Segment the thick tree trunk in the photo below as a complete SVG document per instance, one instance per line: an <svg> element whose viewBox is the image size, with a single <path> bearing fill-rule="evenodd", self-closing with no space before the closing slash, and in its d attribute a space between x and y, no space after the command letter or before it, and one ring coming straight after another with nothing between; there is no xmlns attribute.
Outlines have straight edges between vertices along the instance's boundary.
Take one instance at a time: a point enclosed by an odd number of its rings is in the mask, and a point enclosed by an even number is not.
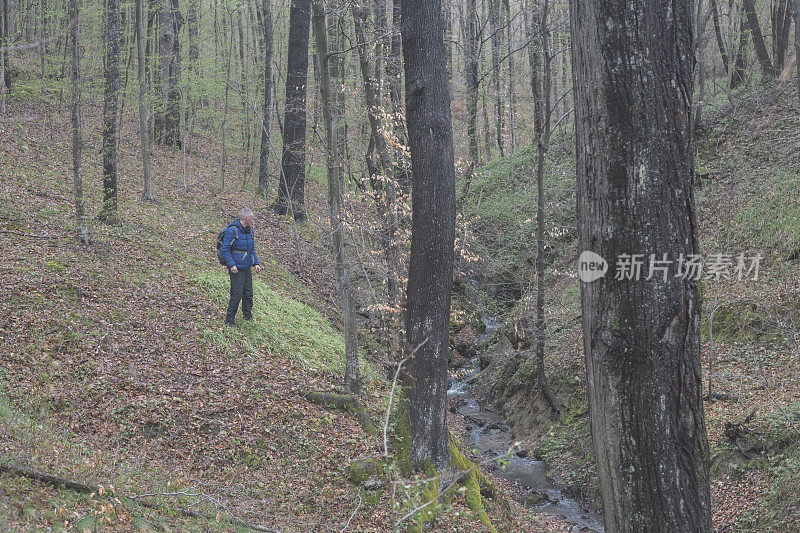
<svg viewBox="0 0 800 533"><path fill-rule="evenodd" d="M441 0L404 0L402 6L404 63L406 79L406 116L412 165L412 237L407 296L407 355L412 356L403 377L403 385L407 400L412 443L411 458L416 465L429 461L444 466L450 460L446 414L447 369L449 346L449 325L454 256L455 208L455 178L450 100L442 35L443 24Z"/></svg>
<svg viewBox="0 0 800 533"><path fill-rule="evenodd" d="M118 222L117 199L117 158L116 153L117 115L119 84L119 60L120 38L119 0L106 0L105 4L106 14L106 47L104 111L103 126L103 201L98 219L114 225Z"/></svg>
<svg viewBox="0 0 800 533"><path fill-rule="evenodd" d="M150 162L151 148L149 130L149 110L147 102L146 57L144 44L145 36L145 17L143 0L136 0L136 15L138 62L140 138L141 142L141 151L143 170L143 184L144 188L142 198L146 201L156 202L151 173L151 166Z"/></svg>
<svg viewBox="0 0 800 533"><path fill-rule="evenodd" d="M82 173L82 130L80 66L81 46L79 36L79 24L75 23L70 30L70 38L72 51L71 55L72 101L72 120L73 140L72 144L73 160L73 171L74 201L76 212L77 238L80 244L90 244L83 194ZM78 0L69 0L69 20L77 20L79 15Z"/></svg>
<svg viewBox="0 0 800 533"><path fill-rule="evenodd" d="M278 198L274 208L277 214L291 213L295 220L305 220L304 205L306 123L306 104L310 15L311 5L309 0L292 0L290 11L287 70L281 173Z"/></svg>
<svg viewBox="0 0 800 533"><path fill-rule="evenodd" d="M263 0L262 7L262 20L261 25L263 38L264 84L264 94L262 118L261 139L259 159L259 173L257 193L262 198L267 199L269 173L270 137L272 125L272 83L273 29L272 14L270 0Z"/></svg>
<svg viewBox="0 0 800 533"><path fill-rule="evenodd" d="M330 75L326 16L322 0L313 0L313 25L316 45L320 68L320 92L325 133L329 215L331 227L331 234L335 263L336 283L341 303L344 330L345 350L345 372L344 381L346 389L353 394L358 394L362 390L357 338L357 327L352 288L347 269L345 238L341 215L342 202L340 156L338 152L337 125L340 118L336 113Z"/></svg>
<svg viewBox="0 0 800 533"><path fill-rule="evenodd" d="M178 5L178 0L164 0L163 10L160 17L160 36L159 40L160 58L161 63L160 67L159 86L161 90L159 111L155 116L156 134L161 143L169 146L180 147L181 140L180 127L180 52L179 33L182 20Z"/></svg>
<svg viewBox="0 0 800 533"><path fill-rule="evenodd" d="M761 67L762 73L765 78L774 78L776 74L774 66L769 56L764 40L755 8L753 0L743 0L743 8L746 18L749 32L752 37L757 59Z"/></svg>
<svg viewBox="0 0 800 533"><path fill-rule="evenodd" d="M613 267L629 259L668 258L670 268L646 281L647 265L642 268L643 275L627 279L625 270L582 284L582 314L592 432L604 511L607 532L674 531L710 532L709 457L702 402L699 334L700 304L696 282L678 260L699 252L692 185L694 153L691 128L693 48L692 0L636 0L622 11L615 0L570 0L576 119L579 249L599 254Z"/></svg>
<svg viewBox="0 0 800 533"><path fill-rule="evenodd" d="M476 0L467 0L465 36L465 64L467 127L468 147L467 166L462 193L462 197L466 198L469 193L472 179L475 168L479 163L478 136L477 130L478 112L479 66L478 25Z"/></svg>

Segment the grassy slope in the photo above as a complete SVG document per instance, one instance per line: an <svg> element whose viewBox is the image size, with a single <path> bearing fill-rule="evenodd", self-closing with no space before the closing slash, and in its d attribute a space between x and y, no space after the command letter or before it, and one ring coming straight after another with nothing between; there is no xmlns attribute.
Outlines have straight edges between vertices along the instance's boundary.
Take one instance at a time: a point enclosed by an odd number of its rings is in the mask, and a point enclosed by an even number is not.
<svg viewBox="0 0 800 533"><path fill-rule="evenodd" d="M800 115L793 90L760 90L737 96L738 106L730 107L720 93L707 110L706 134L699 144L698 170L708 174L696 196L703 253L725 252L753 254L760 250L764 255L759 282L704 284L703 361L704 385L708 380L712 354L714 391L737 394L739 402L706 402L707 425L714 459L714 524L740 530L780 531L800 529L796 504L800 487L800 438L790 425L800 428L800 335L800 291L800 142ZM598 497L589 429L579 324L572 319L580 313L579 285L571 272L577 251L572 186L574 167L569 139L550 153L554 160L547 177L548 313L553 334L548 348L547 377L566 409L558 423L549 424L547 408L538 397L531 398L523 392L536 367L524 360L515 372L503 374L505 357L490 368L486 382L499 381L494 398L505 401L505 413L525 442L549 463L554 478L594 501ZM481 218L472 228L497 266L488 270L500 278L517 264L514 276L527 292L524 263L534 242L531 234L535 205L532 150L522 149L516 166L528 183L515 182L516 192L511 195L508 158L487 164L473 186L481 199L471 198L465 202L465 213ZM723 436L724 424L741 422L755 407L757 414L748 427L763 434L738 445L758 448L746 458ZM506 316L506 325L534 313L532 294L528 292ZM708 318L714 310L713 337L708 335ZM765 335L760 330L782 333Z"/></svg>
<svg viewBox="0 0 800 533"><path fill-rule="evenodd" d="M392 515L388 489L368 504L345 480L344 466L355 458L379 453L380 442L367 436L350 414L313 406L298 395L301 389L335 390L340 382L342 345L332 304L330 270L320 230L324 188L313 181L309 193L311 224L302 230L303 264L296 258L289 224L259 207L258 252L266 271L256 278L255 323L233 331L221 329L227 281L213 254L214 236L226 220L219 209L234 213L242 200L261 205L239 189L241 176L229 172L229 187L218 188L219 147L207 138L190 139L186 170L188 194L184 195L183 160L180 153L156 147L154 170L158 204L142 204L135 115L127 116L119 143L121 228L91 223L94 242L88 249L74 242L69 113L41 100L37 80L19 80L8 104L12 115L0 121L0 251L0 344L0 459L75 479L115 486L119 494L147 494L165 507L158 513L106 495L89 497L0 474L0 529L23 530L53 527L76 530L97 525L102 530L227 530L227 524L179 517L173 511L181 507L235 516L284 531L338 531L349 521L351 531L386 531ZM100 195L99 105L86 106L84 186L90 218L96 216ZM481 526L458 498L443 510L436 530L475 531ZM387 383L368 365L366 405L378 421L388 396ZM491 518L506 529L524 528L525 517L509 518L501 514Z"/></svg>

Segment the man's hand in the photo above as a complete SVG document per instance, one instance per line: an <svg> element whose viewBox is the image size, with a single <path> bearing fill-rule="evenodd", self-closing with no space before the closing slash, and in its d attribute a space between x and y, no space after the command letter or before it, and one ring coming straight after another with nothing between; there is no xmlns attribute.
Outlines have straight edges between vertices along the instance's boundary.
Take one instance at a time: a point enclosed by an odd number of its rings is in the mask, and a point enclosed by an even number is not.
<svg viewBox="0 0 800 533"><path fill-rule="evenodd" d="M238 270L236 266L234 266L230 268L230 272L233 274L237 274L238 272Z"/></svg>
<svg viewBox="0 0 800 533"><path fill-rule="evenodd" d="M258 264L254 266L254 268L256 272L256 273L260 273L261 269L260 264L259 266Z"/></svg>

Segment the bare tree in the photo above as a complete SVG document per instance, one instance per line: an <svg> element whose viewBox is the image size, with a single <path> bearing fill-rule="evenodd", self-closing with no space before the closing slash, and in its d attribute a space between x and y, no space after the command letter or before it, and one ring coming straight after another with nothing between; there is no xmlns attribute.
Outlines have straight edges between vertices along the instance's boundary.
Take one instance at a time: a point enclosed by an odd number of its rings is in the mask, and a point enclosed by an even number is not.
<svg viewBox="0 0 800 533"><path fill-rule="evenodd" d="M149 127L150 116L147 101L146 58L144 43L145 39L145 17L143 0L136 0L136 24L138 59L139 97L139 112L141 147L141 151L143 171L143 182L144 188L142 197L145 201L156 202L151 173L151 141Z"/></svg>
<svg viewBox="0 0 800 533"><path fill-rule="evenodd" d="M617 274L582 283L582 316L592 434L607 532L661 531L711 532L708 449L701 392L700 337L700 305L697 282L678 260L699 252L693 192L694 158L692 120L694 46L692 40L692 0L636 0L620 10L617 0L570 0L576 120L579 250L595 252L618 267ZM651 278L635 273L637 259L664 260L671 261Z"/></svg>
<svg viewBox="0 0 800 533"><path fill-rule="evenodd" d="M117 134L117 115L119 84L119 63L120 33L119 0L106 0L105 4L106 16L106 40L105 83L103 133L103 202L98 218L102 221L115 225L118 221L117 198L117 156L116 152Z"/></svg>
<svg viewBox="0 0 800 533"><path fill-rule="evenodd" d="M352 287L347 269L345 250L345 234L343 229L341 209L342 204L340 155L338 151L337 133L338 123L341 119L338 115L333 96L329 63L330 57L327 40L327 23L323 0L313 0L313 25L320 70L320 92L325 132L329 211L337 287L341 303L344 327L345 353L345 388L352 393L360 393L362 388L357 338L357 328Z"/></svg>
<svg viewBox="0 0 800 533"><path fill-rule="evenodd" d="M83 194L82 171L82 134L81 93L80 67L81 49L78 24L74 24L70 29L71 52L71 70L72 88L71 92L73 143L72 141L73 163L74 202L76 211L77 237L80 244L90 244ZM78 0L69 0L69 20L78 20L79 13Z"/></svg>
<svg viewBox="0 0 800 533"><path fill-rule="evenodd" d="M476 167L479 163L479 155L477 131L479 81L479 48L477 4L475 0L466 0L466 18L464 31L465 47L465 62L466 94L468 158L463 188L462 197L466 197L469 192L472 178Z"/></svg>
<svg viewBox="0 0 800 533"><path fill-rule="evenodd" d="M750 35L752 37L757 59L761 67L764 78L774 78L776 74L775 68L770 58L766 47L753 0L743 0L742 3Z"/></svg>
<svg viewBox="0 0 800 533"><path fill-rule="evenodd" d="M263 51L264 81L263 120L260 149L257 194L266 199L268 189L269 167L270 136L272 125L272 83L273 29L272 14L270 0L263 0L261 7L261 23Z"/></svg>
<svg viewBox="0 0 800 533"><path fill-rule="evenodd" d="M155 117L155 126L158 138L161 143L169 146L180 147L181 142L180 125L180 43L179 38L182 18L178 5L178 0L163 0L163 8L160 14L160 36L159 40L160 58L160 73L156 79L157 85L160 90L160 104L159 111Z"/></svg>
<svg viewBox="0 0 800 533"><path fill-rule="evenodd" d="M450 99L444 46L442 38L443 28L441 0L404 0L402 4L404 66L406 79L406 114L412 169L412 237L407 294L407 354L412 356L403 377L411 432L411 459L416 464L428 461L440 466L447 463L450 455L446 416L446 401L450 306L454 259L455 207L455 177Z"/></svg>

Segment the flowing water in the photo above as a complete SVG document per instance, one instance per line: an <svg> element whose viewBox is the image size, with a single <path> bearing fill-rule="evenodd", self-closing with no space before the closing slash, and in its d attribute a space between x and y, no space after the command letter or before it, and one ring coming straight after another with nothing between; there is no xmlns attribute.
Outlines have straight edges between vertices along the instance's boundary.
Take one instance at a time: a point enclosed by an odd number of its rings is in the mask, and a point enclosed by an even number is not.
<svg viewBox="0 0 800 533"><path fill-rule="evenodd" d="M459 397L463 400L457 409L457 413L464 417L468 431L463 442L472 449L476 449L490 462L493 458L498 464L493 474L518 484L527 494L523 501L527 508L538 513L549 513L563 516L576 526L576 531L604 532L601 516L596 513L583 509L577 501L566 496L563 491L548 480L546 466L542 461L518 456L513 452L509 453L514 443L512 431L500 414L482 408L471 394L471 382L480 371L478 360L474 358L471 370L458 381L452 379L447 398ZM494 319L487 317L483 319L486 326L486 331L479 340L484 341L501 325Z"/></svg>

